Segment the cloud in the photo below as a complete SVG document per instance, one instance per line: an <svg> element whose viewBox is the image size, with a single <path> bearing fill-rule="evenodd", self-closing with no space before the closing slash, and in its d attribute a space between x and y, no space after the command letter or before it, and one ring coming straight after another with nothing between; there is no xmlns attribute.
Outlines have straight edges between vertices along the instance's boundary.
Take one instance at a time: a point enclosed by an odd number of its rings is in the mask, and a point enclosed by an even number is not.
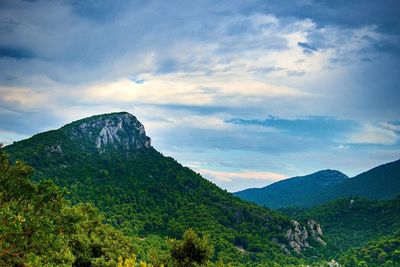
<svg viewBox="0 0 400 267"><path fill-rule="evenodd" d="M398 89L399 49L400 25L397 12L399 3L390 0L337 2L313 0L305 1L195 1L115 1L111 4L106 1L16 1L5 0L0 2L0 130L10 132L7 138L19 135L25 136L60 126L72 120L99 113L125 110L133 113L143 122L157 147L182 161L202 160L201 168L211 170L262 172L266 170L276 173L296 174L330 167L338 162L331 154L340 151L342 160L338 166L346 168L351 173L384 159L393 159L399 151L398 130L400 93ZM364 158L366 154L372 155L363 166L354 163L355 158ZM243 178L241 187L259 182Z"/></svg>
<svg viewBox="0 0 400 267"><path fill-rule="evenodd" d="M238 179L241 180L241 179L250 180L262 180L266 183L271 183L282 179L287 178L286 176L281 174L269 172L259 172L249 171L233 172L229 172L217 171L213 170L199 169L198 171L206 176L211 176L215 178L217 180L227 182L231 182Z"/></svg>
<svg viewBox="0 0 400 267"><path fill-rule="evenodd" d="M22 59L33 58L33 56L32 52L26 49L20 49L16 47L0 47L0 57L5 57L14 58L19 60Z"/></svg>
<svg viewBox="0 0 400 267"><path fill-rule="evenodd" d="M250 183L259 187L264 186L283 179L287 178L286 176L278 173L268 172L242 171L236 172L222 171L218 171L207 169L194 169L205 177L218 184L223 188L229 188L229 190L233 192L241 190L246 188Z"/></svg>
<svg viewBox="0 0 400 267"><path fill-rule="evenodd" d="M397 11L400 7L399 2L394 0L372 1L364 1L360 0L352 1L306 0L308 1L299 0L297 1L290 1L268 2L260 1L258 8L263 11L273 13L280 17L292 17L309 18L316 22L322 26L336 25L342 28L351 28L358 27L369 24L379 25L380 31L391 34L398 34L400 27Z"/></svg>
<svg viewBox="0 0 400 267"><path fill-rule="evenodd" d="M8 87L0 86L0 92L1 96L0 101L4 104L8 103L14 106L24 107L25 109L32 108L36 108L41 106L47 103L49 99L48 94L39 92L31 89L32 88L14 87Z"/></svg>
<svg viewBox="0 0 400 267"><path fill-rule="evenodd" d="M298 42L297 45L302 48L303 48L303 53L307 55L312 55L315 51L319 50L317 48L312 46L309 44L305 42Z"/></svg>
<svg viewBox="0 0 400 267"><path fill-rule="evenodd" d="M314 149L321 145L321 141L306 136L294 135L273 127L269 127L257 125L242 125L230 123L222 119L220 114L205 117L186 114L176 114L177 117L172 117L170 111L169 122L154 130L155 134L156 143L170 144L171 146L189 149L217 149L228 153L233 150L254 151L258 151L266 153L282 153L292 151L301 151Z"/></svg>
<svg viewBox="0 0 400 267"><path fill-rule="evenodd" d="M343 152L344 151L348 151L350 148L350 146L342 144L340 144L334 147L335 150Z"/></svg>
<svg viewBox="0 0 400 267"><path fill-rule="evenodd" d="M85 96L82 100L101 102L128 102L158 104L195 105L215 105L224 99L224 105L229 106L233 106L247 103L251 104L263 102L269 99L292 98L305 98L313 96L297 89L283 86L277 86L245 77L240 80L236 80L234 76L224 82L220 77L192 77L188 75L173 75L153 76L147 75L142 77L147 81L144 83L137 83L127 79L120 80L115 82L94 85L87 88L82 88L81 96Z"/></svg>
<svg viewBox="0 0 400 267"><path fill-rule="evenodd" d="M283 118L269 116L269 118L262 120L256 120L232 119L229 122L242 125L259 125L265 127L272 127L288 133L294 136L300 136L324 140L332 142L341 138L343 134L354 130L358 128L358 123L355 121L333 118L334 117L312 116L305 117Z"/></svg>
<svg viewBox="0 0 400 267"><path fill-rule="evenodd" d="M244 104L271 113L290 112L294 114L311 114L307 107L313 106L312 114L317 115L322 114L337 115L337 109L332 107L330 94L335 94L335 101L347 101L349 92L360 93L351 86L343 86L334 71L326 71L351 58L359 69L360 51L364 53L361 58L370 57L375 65L373 45L394 38L378 32L377 26L360 26L345 28L334 25L319 25L318 18L310 19L300 13L290 19L281 14L281 8L271 4L271 11L263 13L261 3L234 4L226 2L208 6L209 1L201 1L192 7L180 2L177 8L188 11L177 14L171 4L167 5L159 2L137 3L116 2L112 8L105 4L90 5L74 2L47 3L43 2L8 2L3 10L2 24L7 33L7 38L0 39L0 43L9 49L29 50L32 56L21 61L11 57L0 59L0 81L11 86L28 87L33 90L42 90L43 84L31 81L46 79L55 86L48 87L49 91L60 86L80 96L88 88L99 87L99 91L116 91L116 95L92 91L95 100L117 102L153 100L155 91L167 97L163 104L193 104L194 100L176 90L171 90L170 81L176 81L176 87L185 87L186 94L199 98L199 103L210 102L221 99L221 94L199 94L198 89L213 86L220 91L227 106L233 106L245 99ZM142 92L134 92L126 81L132 77L152 83L145 88L151 97ZM337 7L319 4L317 9L329 12ZM342 102L343 112L352 111L352 105ZM312 56L303 55L304 47L313 52ZM287 4L282 4L291 17L291 9ZM322 87L323 81L328 81L330 85ZM44 11L52 16L40 16ZM117 85L128 88L115 89ZM270 97L275 97L276 101L271 102ZM163 100L158 96L157 104ZM128 96L125 100L118 95ZM140 25L147 25L147 31ZM171 97L177 91L176 98ZM352 70L345 70L351 75ZM293 108L284 110L289 105ZM295 101L297 95L301 100ZM364 97L370 94L363 92Z"/></svg>
<svg viewBox="0 0 400 267"><path fill-rule="evenodd" d="M393 130L399 131L397 127L387 123L385 123L379 126L381 127L370 124L366 124L361 128L359 132L352 133L348 138L348 143L361 144L366 144L387 145L392 145L397 144L400 139L399 135Z"/></svg>
<svg viewBox="0 0 400 267"><path fill-rule="evenodd" d="M381 126L385 129L390 130L395 132L399 132L400 130L400 124L393 123L389 122L384 122L380 124L382 125Z"/></svg>

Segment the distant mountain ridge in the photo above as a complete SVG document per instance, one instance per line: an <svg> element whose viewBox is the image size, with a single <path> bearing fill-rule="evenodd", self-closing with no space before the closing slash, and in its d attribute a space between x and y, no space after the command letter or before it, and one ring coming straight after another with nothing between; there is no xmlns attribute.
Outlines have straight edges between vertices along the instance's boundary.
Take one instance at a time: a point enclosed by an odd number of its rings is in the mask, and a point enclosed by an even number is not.
<svg viewBox="0 0 400 267"><path fill-rule="evenodd" d="M393 199L400 196L400 160L396 160L396 161L384 164L371 169L350 179L344 183L335 185L320 192L311 198L310 197L308 206L317 205L334 199L348 197L364 197L369 199L384 200Z"/></svg>
<svg viewBox="0 0 400 267"><path fill-rule="evenodd" d="M290 178L279 181L262 188L254 188L248 189L234 193L237 196L243 199L254 202L260 205L266 206L270 208L279 208L288 206L299 205L307 202L310 195L322 191L328 187L344 182L350 178L341 172L336 170L331 170L323 170L309 175Z"/></svg>
<svg viewBox="0 0 400 267"><path fill-rule="evenodd" d="M283 180L259 189L248 189L235 193L235 195L249 201L252 201L260 205L272 208L280 208L293 206L304 207L308 207L318 205L337 198L354 197L362 197L380 200L397 198L400 194L400 160L381 165L351 178L338 171L327 170L301 177L296 177Z"/></svg>

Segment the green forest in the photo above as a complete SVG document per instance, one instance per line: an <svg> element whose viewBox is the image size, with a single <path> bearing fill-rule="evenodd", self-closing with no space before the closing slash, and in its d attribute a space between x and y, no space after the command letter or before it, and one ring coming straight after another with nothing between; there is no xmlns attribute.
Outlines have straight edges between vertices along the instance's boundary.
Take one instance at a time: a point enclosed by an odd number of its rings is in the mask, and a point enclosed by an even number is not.
<svg viewBox="0 0 400 267"><path fill-rule="evenodd" d="M191 266L204 265L211 266L209 260L213 252L213 248L210 244L207 236L199 236L191 229L185 231L182 240L170 239L166 240L164 246L166 250L149 250L147 257L152 263L137 259L137 254L143 255L143 248L131 237L124 236L122 232L109 225L104 223L104 217L93 205L85 203L73 205L62 196L66 193L49 180L35 183L29 179L34 169L18 160L14 165L10 163L6 154L0 151L0 258L0 266L127 266Z"/></svg>
<svg viewBox="0 0 400 267"><path fill-rule="evenodd" d="M181 239L164 239L151 235L145 243L142 238L129 237L105 222L105 218L92 204L82 203L74 205L63 197L67 193L48 180L37 183L30 181L34 169L21 161L11 164L5 152L0 150L0 218L1 222L0 235L0 266L142 266L239 266L233 262L226 264L222 261L211 262L214 248L208 235L199 236L191 229L186 230ZM320 252L329 255L343 244L348 250L338 255L339 262L345 266L397 266L400 262L399 206L400 199L383 202L379 202L357 199L349 212L339 212L341 206L346 205L349 210L349 199L336 201L320 207L309 210L291 209L281 211L303 219L308 217L317 218L326 223L334 249ZM360 236L349 243L349 226L363 226L358 231ZM362 240L374 239L360 248L350 248ZM289 266L277 261L259 265L262 266ZM384 222L392 226L389 230L379 228ZM318 267L326 264L318 260L312 264ZM384 211L372 218L365 215L373 215L377 210ZM391 214L395 214L396 218L392 218ZM381 230L377 232L372 229Z"/></svg>

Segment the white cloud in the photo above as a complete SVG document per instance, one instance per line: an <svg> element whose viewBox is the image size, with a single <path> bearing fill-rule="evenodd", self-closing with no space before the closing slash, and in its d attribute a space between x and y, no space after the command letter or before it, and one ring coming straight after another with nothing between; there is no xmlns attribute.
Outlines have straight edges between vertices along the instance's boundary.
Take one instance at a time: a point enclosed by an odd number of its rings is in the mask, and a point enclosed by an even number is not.
<svg viewBox="0 0 400 267"><path fill-rule="evenodd" d="M217 180L230 182L234 180L244 179L245 180L262 180L270 183L287 178L286 176L278 173L268 172L245 171L235 172L226 172L211 170L204 169L200 169L196 171L198 171L204 175L213 177Z"/></svg>
<svg viewBox="0 0 400 267"><path fill-rule="evenodd" d="M192 77L188 75L173 75L164 75L160 76L146 75L141 76L146 82L138 84L130 80L126 79L108 83L97 84L83 89L80 93L81 97L84 96L83 100L90 102L102 103L109 103L126 102L146 104L174 104L202 106L215 104L229 106L233 106L249 104L255 104L259 105L268 99L293 98L305 98L313 96L297 89L284 86L278 86L270 84L247 77L241 77L233 76L224 78L212 76ZM209 88L213 90L204 90L204 88Z"/></svg>
<svg viewBox="0 0 400 267"><path fill-rule="evenodd" d="M288 177L284 175L277 173L271 172L249 171L244 170L244 171L233 172L229 171L219 171L208 169L194 169L202 175L215 183L219 186L233 192L256 186L259 187L265 186Z"/></svg>
<svg viewBox="0 0 400 267"><path fill-rule="evenodd" d="M387 145L391 145L396 144L399 140L399 136L391 129L386 128L388 127L376 126L368 123L363 125L361 129L358 131L349 135L347 139L347 143L362 144L370 144Z"/></svg>
<svg viewBox="0 0 400 267"><path fill-rule="evenodd" d="M399 124L395 124L387 122L384 122L381 124L383 128L393 131L400 131L400 126Z"/></svg>
<svg viewBox="0 0 400 267"><path fill-rule="evenodd" d="M350 150L350 146L342 144L340 144L336 146L332 149L343 152L345 151L349 151Z"/></svg>
<svg viewBox="0 0 400 267"><path fill-rule="evenodd" d="M50 95L46 92L41 92L25 87L3 86L0 85L0 102L5 103L14 104L12 105L23 107L27 109L30 108L38 108L42 107L47 103L49 103Z"/></svg>

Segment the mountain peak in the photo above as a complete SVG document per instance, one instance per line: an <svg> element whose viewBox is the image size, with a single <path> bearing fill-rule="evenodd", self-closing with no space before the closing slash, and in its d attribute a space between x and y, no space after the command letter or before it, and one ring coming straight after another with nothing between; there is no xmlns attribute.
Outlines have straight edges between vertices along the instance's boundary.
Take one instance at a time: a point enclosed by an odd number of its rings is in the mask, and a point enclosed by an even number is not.
<svg viewBox="0 0 400 267"><path fill-rule="evenodd" d="M308 175L295 177L282 180L262 188L247 189L242 191L237 192L234 194L246 200L253 201L261 205L267 206L271 208L278 208L290 206L302 206L306 204L310 196L328 188L348 180L350 178L341 172L336 170L326 169Z"/></svg>
<svg viewBox="0 0 400 267"><path fill-rule="evenodd" d="M138 121L136 117L129 113L125 112L119 112L117 113L113 113L97 115L76 121L65 126L70 134L71 140L75 141L83 139L89 142L86 143L93 145L100 153L104 152L107 148L111 148L127 150L135 150L143 148L151 148L151 139L146 135L144 126Z"/></svg>
<svg viewBox="0 0 400 267"><path fill-rule="evenodd" d="M350 179L348 176L338 170L326 169L327 170L322 170L309 175L304 176L300 177L296 177L294 178L301 179L307 179L307 180L321 183L324 185L333 185L339 183L337 182L342 182L345 180Z"/></svg>

